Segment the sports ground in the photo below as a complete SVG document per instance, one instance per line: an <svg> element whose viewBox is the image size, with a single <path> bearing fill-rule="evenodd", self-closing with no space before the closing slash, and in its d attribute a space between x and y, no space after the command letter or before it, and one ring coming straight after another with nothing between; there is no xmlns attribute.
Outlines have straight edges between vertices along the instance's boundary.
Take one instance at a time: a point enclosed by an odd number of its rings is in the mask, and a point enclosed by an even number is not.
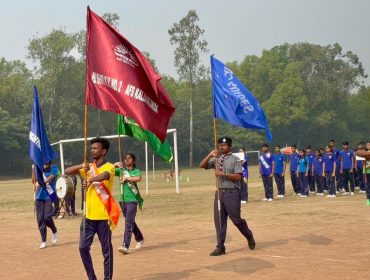
<svg viewBox="0 0 370 280"><path fill-rule="evenodd" d="M289 175L286 179L287 197L282 200L276 199L272 202L263 202L263 186L257 174L257 167L250 167L251 178L249 185L249 202L242 206L242 215L247 221L254 234L257 243L256 250L250 251L244 238L229 220L226 244L227 255L212 258L208 255L215 247L215 232L213 222L213 203L215 184L213 172L199 169L186 169L182 171L182 178L189 177L189 182L182 180L180 186L181 194L175 194L174 182L166 182L163 176L163 171L156 171L156 181L149 178L150 186L149 195L144 197L144 208L137 216L137 222L144 235L145 241L144 247L140 250L133 249L129 255L120 255L116 249L120 246L124 225L122 217L117 228L113 233L114 261L114 279L327 279L370 279L370 247L369 236L370 222L369 207L365 207L365 195L339 196L333 199L316 196L301 198L293 196ZM0 254L1 262L0 279L87 279L78 253L79 230L81 216L58 219L56 223L59 233L59 242L57 246L51 246L49 229L48 234L48 248L39 250L40 237L33 211L33 194L30 179L0 181ZM100 280L103 274L102 256L99 242L96 238L91 249L96 273ZM145 177L140 186L143 192ZM80 205L80 197L77 195L77 204ZM132 248L136 247L133 241Z"/></svg>

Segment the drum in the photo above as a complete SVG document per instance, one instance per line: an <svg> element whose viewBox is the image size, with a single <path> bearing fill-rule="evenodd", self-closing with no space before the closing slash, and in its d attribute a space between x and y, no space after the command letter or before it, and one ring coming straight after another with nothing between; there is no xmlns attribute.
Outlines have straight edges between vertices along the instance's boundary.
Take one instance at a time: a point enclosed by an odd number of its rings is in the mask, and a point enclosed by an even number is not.
<svg viewBox="0 0 370 280"><path fill-rule="evenodd" d="M73 196L74 190L74 186L72 178L68 176L64 175L58 179L56 183L56 191L57 197L61 199L65 198L69 198Z"/></svg>

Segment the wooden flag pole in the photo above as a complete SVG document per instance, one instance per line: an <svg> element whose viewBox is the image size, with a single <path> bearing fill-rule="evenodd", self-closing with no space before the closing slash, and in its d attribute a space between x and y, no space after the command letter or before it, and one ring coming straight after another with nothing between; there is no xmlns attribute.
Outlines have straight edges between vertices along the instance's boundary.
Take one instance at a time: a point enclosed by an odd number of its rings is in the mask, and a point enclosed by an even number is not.
<svg viewBox="0 0 370 280"><path fill-rule="evenodd" d="M217 203L218 209L219 225L221 229L221 209L220 194L219 183L219 179L216 175L216 184L218 200ZM214 146L216 150L218 150L217 135L217 124L215 116L213 119L214 133ZM219 168L218 159L218 157L216 157L216 160L215 169Z"/></svg>
<svg viewBox="0 0 370 280"><path fill-rule="evenodd" d="M119 162L123 164L122 159L122 155L121 140L120 129L122 124L121 123L121 118L117 118L118 120L118 140L118 146ZM123 194L124 196L124 187L122 181L123 171L123 167L120 168L119 185L120 189L119 191L122 196L122 201L124 201Z"/></svg>
<svg viewBox="0 0 370 280"><path fill-rule="evenodd" d="M36 178L34 170L34 163L32 166L32 177L33 191L34 207L34 216L37 214L35 214L36 212L36 190L37 192Z"/></svg>
<svg viewBox="0 0 370 280"><path fill-rule="evenodd" d="M88 127L87 122L88 124L88 106L85 102L84 115L84 165L88 163L88 157L87 152L88 154L87 147ZM85 236L86 224L86 190L88 186L87 185L84 189L83 194L83 232ZM85 179L87 182L87 171L85 171Z"/></svg>

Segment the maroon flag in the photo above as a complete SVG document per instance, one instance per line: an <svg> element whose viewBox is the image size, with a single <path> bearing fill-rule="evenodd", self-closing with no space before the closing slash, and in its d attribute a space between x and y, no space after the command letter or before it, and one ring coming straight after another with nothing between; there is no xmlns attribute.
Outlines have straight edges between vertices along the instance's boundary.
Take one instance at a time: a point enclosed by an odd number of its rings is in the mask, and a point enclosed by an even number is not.
<svg viewBox="0 0 370 280"><path fill-rule="evenodd" d="M116 30L88 8L87 13L86 72L86 103L100 109L131 117L143 128L152 132L163 142L164 142L169 121L175 110L174 106L168 94L165 89L160 83L161 78L153 69L141 52Z"/></svg>

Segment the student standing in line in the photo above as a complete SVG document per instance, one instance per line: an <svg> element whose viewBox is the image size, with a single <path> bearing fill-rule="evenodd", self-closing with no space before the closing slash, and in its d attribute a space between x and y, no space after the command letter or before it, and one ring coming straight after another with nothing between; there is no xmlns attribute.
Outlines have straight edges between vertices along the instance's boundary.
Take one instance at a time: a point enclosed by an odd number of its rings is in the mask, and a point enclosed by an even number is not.
<svg viewBox="0 0 370 280"><path fill-rule="evenodd" d="M311 193L315 193L315 181L314 176L312 171L313 167L313 160L315 156L315 155L312 151L312 149L310 145L309 144L306 148L306 154L309 160L308 169L307 182L308 180L309 192Z"/></svg>
<svg viewBox="0 0 370 280"><path fill-rule="evenodd" d="M345 191L342 195L347 195L349 194L354 195L354 190L355 186L354 182L353 171L355 164L355 158L354 153L353 151L349 149L349 142L345 140L342 144L343 149L340 153L340 157L341 165L340 173L342 174ZM350 188L349 190L348 181L350 184ZM350 190L351 192L348 191Z"/></svg>
<svg viewBox="0 0 370 280"><path fill-rule="evenodd" d="M324 179L323 182L323 187L324 193L328 193L328 188L326 184L325 173L323 172ZM322 156L324 161L324 156L326 153L325 149L321 147L322 148L319 148L320 153Z"/></svg>
<svg viewBox="0 0 370 280"><path fill-rule="evenodd" d="M324 156L324 170L327 188L328 188L328 193L327 197L332 198L336 197L336 191L334 179L336 168L336 160L335 155L334 155L332 146L326 146L326 152Z"/></svg>
<svg viewBox="0 0 370 280"><path fill-rule="evenodd" d="M315 195L322 196L323 196L324 188L324 183L325 179L324 175L323 168L324 161L319 149L316 149L315 152L315 156L313 159L313 169L312 171L317 188L317 194Z"/></svg>
<svg viewBox="0 0 370 280"><path fill-rule="evenodd" d="M245 151L245 148L241 147L239 150L239 153L243 153L244 155L244 160L242 160L242 170L243 170L241 182L241 203L243 204L247 203L248 199L248 175L249 177L248 170L248 157Z"/></svg>
<svg viewBox="0 0 370 280"><path fill-rule="evenodd" d="M340 172L341 167L340 154L340 150L335 147L336 143L334 139L331 139L329 142L329 147L330 145L333 149L332 153L334 154L336 161L336 171L335 175L336 187L337 192L344 192L343 185L343 177L341 173Z"/></svg>
<svg viewBox="0 0 370 280"><path fill-rule="evenodd" d="M293 188L294 194L297 195L300 193L300 189L299 184L297 171L299 155L296 151L296 146L295 144L291 146L292 153L293 154L289 155L290 165L290 171L291 181Z"/></svg>
<svg viewBox="0 0 370 280"><path fill-rule="evenodd" d="M280 198L284 198L285 196L285 182L286 162L286 156L280 152L280 145L276 145L275 148L275 154L273 155L274 167L274 176L277 187L278 193L277 197Z"/></svg>
<svg viewBox="0 0 370 280"><path fill-rule="evenodd" d="M300 157L298 161L298 176L299 182L301 189L301 194L300 196L304 198L309 196L308 183L308 171L309 159L306 154L306 152L303 148L299 153Z"/></svg>
<svg viewBox="0 0 370 280"><path fill-rule="evenodd" d="M274 163L272 159L272 156L268 149L268 144L264 143L261 147L261 149L262 153L260 154L259 163L259 172L262 179L263 184L265 192L265 197L262 201L273 201L273 181L272 179L274 167Z"/></svg>

